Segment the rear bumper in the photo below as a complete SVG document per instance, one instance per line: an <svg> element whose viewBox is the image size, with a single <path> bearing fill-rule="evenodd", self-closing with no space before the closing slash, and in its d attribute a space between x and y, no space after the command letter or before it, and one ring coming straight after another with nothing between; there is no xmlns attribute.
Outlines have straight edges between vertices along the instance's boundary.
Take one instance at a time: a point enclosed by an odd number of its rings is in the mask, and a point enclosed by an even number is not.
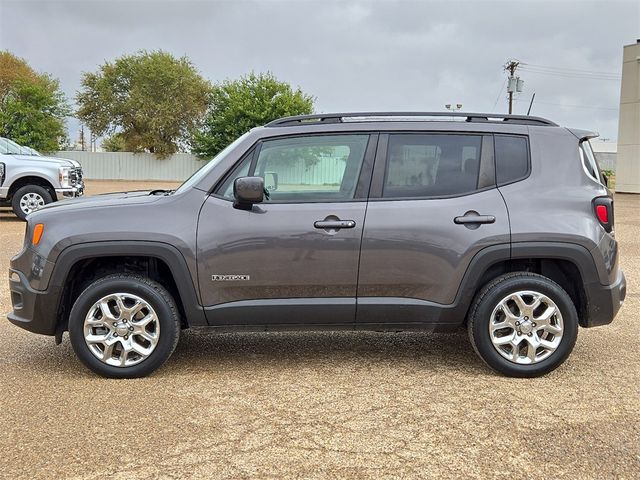
<svg viewBox="0 0 640 480"><path fill-rule="evenodd" d="M592 327L609 324L611 323L617 314L626 296L626 280L623 271L619 270L616 280L612 285L590 284L585 286L588 303L588 307L587 318L580 324L584 327Z"/></svg>
<svg viewBox="0 0 640 480"><path fill-rule="evenodd" d="M9 271L9 287L13 311L7 315L8 320L15 325L35 333L47 335L55 335L57 320L57 306L59 297L59 293L58 289L52 288L46 291L39 291L31 288L25 275L20 271L10 268Z"/></svg>

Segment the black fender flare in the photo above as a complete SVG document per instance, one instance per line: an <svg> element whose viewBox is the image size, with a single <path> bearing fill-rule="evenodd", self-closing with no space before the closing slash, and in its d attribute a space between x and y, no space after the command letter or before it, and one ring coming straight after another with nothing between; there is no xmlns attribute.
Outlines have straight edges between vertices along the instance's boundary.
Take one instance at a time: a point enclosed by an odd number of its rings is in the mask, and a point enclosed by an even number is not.
<svg viewBox="0 0 640 480"><path fill-rule="evenodd" d="M135 256L156 258L162 261L169 267L178 290L186 316L185 320L189 326L207 326L204 310L199 301L198 291L185 259L181 252L174 246L163 242L124 240L122 241L103 241L75 244L64 249L57 258L49 283L49 289L62 291L67 281L68 275L74 265L79 261L91 258L119 256Z"/></svg>
<svg viewBox="0 0 640 480"><path fill-rule="evenodd" d="M579 270L584 285L602 282L602 276L606 276L606 272L599 272L593 257L587 248L579 244L559 242L521 242L492 245L481 250L473 257L465 273L453 304L444 308L440 319L441 323L460 323L465 317L478 289L482 287L481 280L486 271L494 265L506 261L522 259L550 259L565 260L574 264Z"/></svg>

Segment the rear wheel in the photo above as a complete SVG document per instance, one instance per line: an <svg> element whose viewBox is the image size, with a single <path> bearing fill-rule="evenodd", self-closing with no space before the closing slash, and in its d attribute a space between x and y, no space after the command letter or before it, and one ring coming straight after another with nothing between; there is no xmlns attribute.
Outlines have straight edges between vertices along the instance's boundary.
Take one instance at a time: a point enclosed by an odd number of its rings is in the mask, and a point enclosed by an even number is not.
<svg viewBox="0 0 640 480"><path fill-rule="evenodd" d="M533 377L543 375L558 367L570 354L575 344L578 328L578 317L574 304L569 296L558 284L541 275L524 272L507 274L497 278L482 289L474 300L468 322L468 329L471 342L478 355L493 369L508 376L521 377Z"/></svg>
<svg viewBox="0 0 640 480"><path fill-rule="evenodd" d="M180 328L180 320L174 300L166 289L156 282L142 276L126 274L114 274L95 281L86 288L75 302L70 314L69 323L69 334L74 351L82 362L94 372L106 377L119 378L133 378L148 375L162 365L172 353L178 341Z"/></svg>
<svg viewBox="0 0 640 480"><path fill-rule="evenodd" d="M33 212L41 208L45 205L52 202L53 199L49 191L43 187L38 185L27 185L18 189L12 196L12 208L14 212L20 219L24 220L28 214Z"/></svg>

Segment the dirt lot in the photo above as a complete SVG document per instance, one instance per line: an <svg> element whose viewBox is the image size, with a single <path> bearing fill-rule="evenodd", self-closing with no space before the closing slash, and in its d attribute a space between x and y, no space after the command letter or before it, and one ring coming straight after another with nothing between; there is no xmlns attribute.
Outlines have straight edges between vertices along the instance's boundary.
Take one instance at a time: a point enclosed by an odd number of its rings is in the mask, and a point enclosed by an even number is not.
<svg viewBox="0 0 640 480"><path fill-rule="evenodd" d="M640 470L640 424L638 416L640 393L640 314L640 196L616 196L616 223L629 290L625 305L612 326L580 331L577 346L566 364L545 378L530 380L507 379L491 373L477 360L465 335L347 333L239 334L184 332L175 354L162 369L147 379L116 381L94 377L75 359L66 334L61 346L55 346L52 338L33 335L0 319L0 478L175 478L180 477L235 478L490 478L637 478ZM0 272L6 272L9 258L20 249L25 225L10 214L0 214ZM91 182L88 193L159 186L119 182ZM0 314L10 310L8 282L0 277Z"/></svg>

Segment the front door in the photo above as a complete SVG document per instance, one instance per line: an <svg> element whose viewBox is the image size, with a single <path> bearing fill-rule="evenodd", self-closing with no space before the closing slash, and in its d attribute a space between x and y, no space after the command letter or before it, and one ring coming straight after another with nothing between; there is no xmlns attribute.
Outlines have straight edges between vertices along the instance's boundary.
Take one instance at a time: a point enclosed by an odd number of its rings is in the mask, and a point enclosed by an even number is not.
<svg viewBox="0 0 640 480"><path fill-rule="evenodd" d="M358 324L363 326L368 323L438 323L442 308L453 305L463 277L472 258L483 248L497 244L508 244L510 240L508 213L504 202L495 185L492 135L472 134L414 133L416 134L381 134L363 236L358 291Z"/></svg>
<svg viewBox="0 0 640 480"><path fill-rule="evenodd" d="M333 135L282 136L260 142L236 165L206 201L200 213L197 238L198 274L201 293L210 325L260 325L273 326L291 324L354 324L355 315L358 263L368 190L377 136L365 134ZM233 181L240 176L263 176L269 198L249 210L235 209L233 202Z"/></svg>

